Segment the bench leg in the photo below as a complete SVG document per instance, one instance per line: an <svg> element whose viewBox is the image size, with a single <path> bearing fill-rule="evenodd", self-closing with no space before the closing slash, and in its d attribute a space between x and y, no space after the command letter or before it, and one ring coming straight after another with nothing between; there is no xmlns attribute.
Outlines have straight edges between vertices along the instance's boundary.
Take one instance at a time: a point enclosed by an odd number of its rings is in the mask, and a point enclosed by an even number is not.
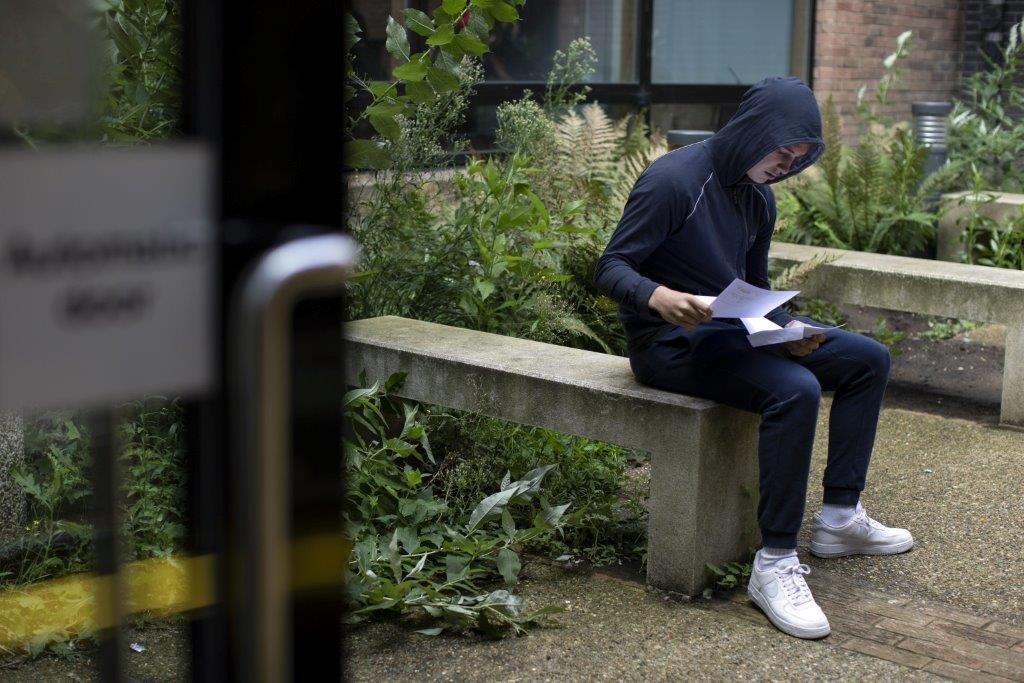
<svg viewBox="0 0 1024 683"><path fill-rule="evenodd" d="M758 547L760 536L756 521L758 490L757 430L759 415L721 406L711 410L682 414L676 423L656 427L664 434L664 443L651 450L651 492L648 543L648 582L655 587L692 596L700 594L707 585L705 564L744 560L749 550Z"/></svg>
<svg viewBox="0 0 1024 683"><path fill-rule="evenodd" d="M1024 427L1024 321L1019 321L1008 324L1007 329L1000 417L1000 422L1009 425Z"/></svg>

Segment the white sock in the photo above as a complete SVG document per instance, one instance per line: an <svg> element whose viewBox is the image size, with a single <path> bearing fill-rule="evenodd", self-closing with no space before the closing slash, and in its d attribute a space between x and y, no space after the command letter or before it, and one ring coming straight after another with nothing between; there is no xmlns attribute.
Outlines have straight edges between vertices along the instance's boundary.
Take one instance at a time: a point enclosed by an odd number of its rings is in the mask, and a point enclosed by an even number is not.
<svg viewBox="0 0 1024 683"><path fill-rule="evenodd" d="M847 524L861 507L860 501L854 506L828 504L824 504L820 514L822 520L828 525L834 527L841 527Z"/></svg>
<svg viewBox="0 0 1024 683"><path fill-rule="evenodd" d="M755 561L757 567L759 571L764 571L769 569L774 566L785 566L799 563L796 549L762 547L756 554Z"/></svg>

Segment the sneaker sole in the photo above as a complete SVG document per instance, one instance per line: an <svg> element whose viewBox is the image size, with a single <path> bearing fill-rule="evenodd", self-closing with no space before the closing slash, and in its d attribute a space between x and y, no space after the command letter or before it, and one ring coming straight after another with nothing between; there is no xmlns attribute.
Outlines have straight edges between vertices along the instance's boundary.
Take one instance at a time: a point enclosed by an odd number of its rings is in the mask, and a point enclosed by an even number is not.
<svg viewBox="0 0 1024 683"><path fill-rule="evenodd" d="M852 555L885 555L898 554L910 550L915 542L911 539L893 545L887 546L860 547L839 543L828 544L811 542L809 548L811 555L822 558L831 558Z"/></svg>
<svg viewBox="0 0 1024 683"><path fill-rule="evenodd" d="M768 602L758 589L748 584L748 596L765 615L772 624L785 633L792 636L804 639L818 639L829 635L832 631L828 625L815 629L804 628L784 621L775 615L768 606Z"/></svg>

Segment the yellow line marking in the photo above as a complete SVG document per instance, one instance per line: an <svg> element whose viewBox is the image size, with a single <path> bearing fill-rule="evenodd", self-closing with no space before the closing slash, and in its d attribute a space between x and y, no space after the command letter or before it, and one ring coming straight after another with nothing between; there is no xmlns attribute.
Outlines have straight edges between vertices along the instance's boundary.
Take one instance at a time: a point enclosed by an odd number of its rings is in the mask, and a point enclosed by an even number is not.
<svg viewBox="0 0 1024 683"><path fill-rule="evenodd" d="M112 589L110 576L82 573L0 591L0 647L11 649L63 639L113 626L116 618L107 597ZM216 600L215 578L216 555L153 558L129 563L121 567L126 613L147 612L162 616L194 610L214 604ZM296 540L292 547L293 589L303 590L328 585L343 576L344 564L352 547L347 539L332 535L316 535Z"/></svg>

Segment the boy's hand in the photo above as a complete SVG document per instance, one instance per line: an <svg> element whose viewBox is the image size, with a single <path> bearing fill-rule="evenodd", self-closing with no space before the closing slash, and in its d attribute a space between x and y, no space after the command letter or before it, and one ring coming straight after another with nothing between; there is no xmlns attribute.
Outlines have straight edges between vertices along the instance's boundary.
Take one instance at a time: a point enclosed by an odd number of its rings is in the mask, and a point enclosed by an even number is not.
<svg viewBox="0 0 1024 683"><path fill-rule="evenodd" d="M648 303L649 307L655 310L668 322L680 325L687 329L692 329L700 323L711 319L712 315L711 308L691 294L676 291L660 285L652 294Z"/></svg>
<svg viewBox="0 0 1024 683"><path fill-rule="evenodd" d="M817 348L825 339L824 334L818 333L809 338L783 343L789 353L795 356L803 356L807 355ZM801 321L797 320L793 320L785 326L786 328L793 327L805 327L806 325Z"/></svg>

